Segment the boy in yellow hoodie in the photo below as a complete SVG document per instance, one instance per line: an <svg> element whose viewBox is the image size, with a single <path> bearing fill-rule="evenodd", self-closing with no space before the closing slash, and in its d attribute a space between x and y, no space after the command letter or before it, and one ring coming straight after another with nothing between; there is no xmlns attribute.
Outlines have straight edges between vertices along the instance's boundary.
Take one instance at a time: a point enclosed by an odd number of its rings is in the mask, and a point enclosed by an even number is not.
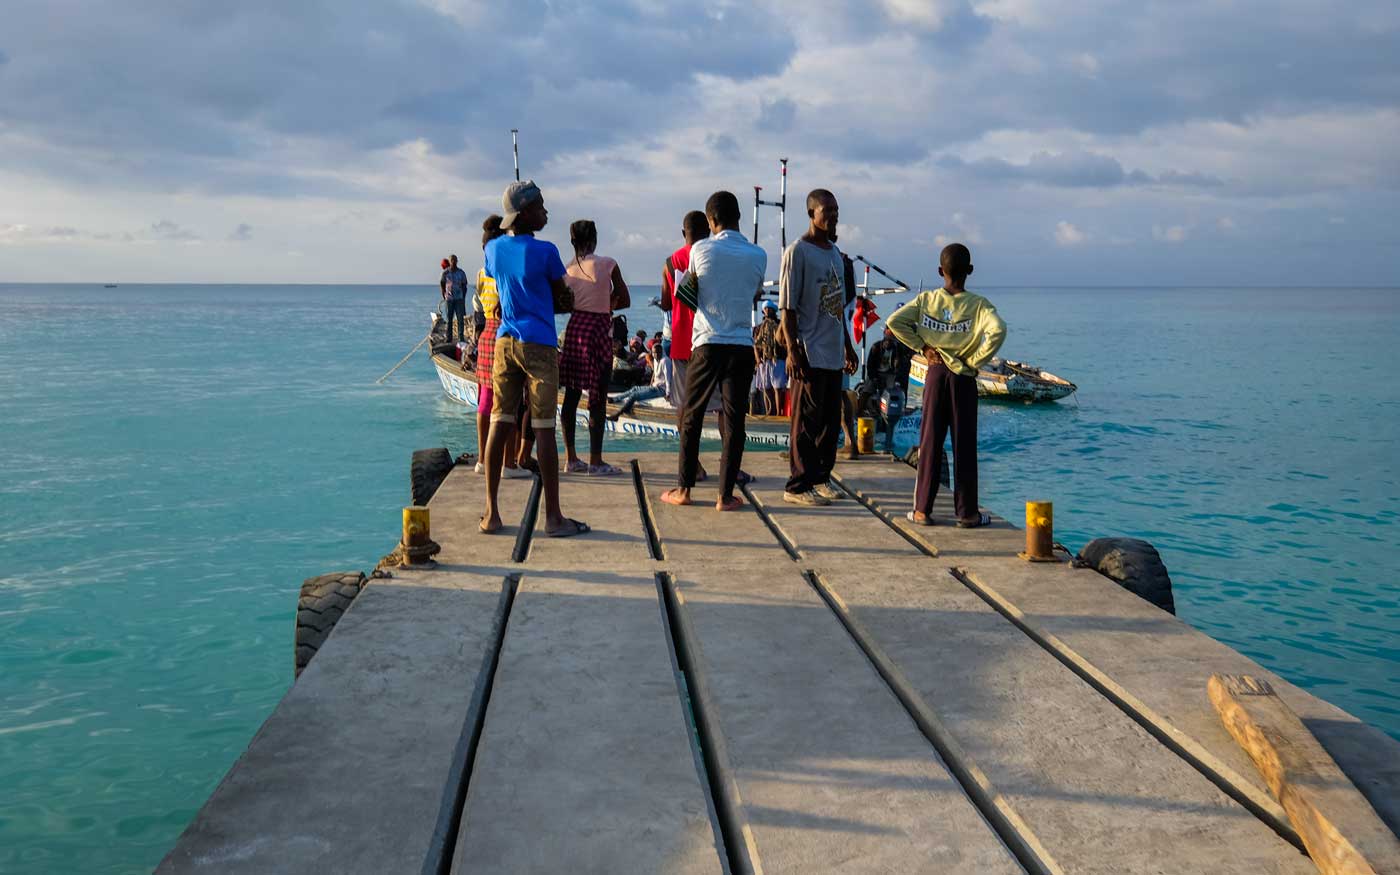
<svg viewBox="0 0 1400 875"><path fill-rule="evenodd" d="M977 370L997 353L1006 336L1006 325L988 300L965 290L966 278L974 272L969 249L960 243L952 243L941 251L939 273L945 285L937 290L923 292L889 317L886 325L898 341L926 356L928 367L924 385L923 410L914 508L906 517L917 525L933 525L931 513L939 485L939 455L951 425L952 433L955 512L959 528L987 526L991 519L979 509L977 487Z"/></svg>

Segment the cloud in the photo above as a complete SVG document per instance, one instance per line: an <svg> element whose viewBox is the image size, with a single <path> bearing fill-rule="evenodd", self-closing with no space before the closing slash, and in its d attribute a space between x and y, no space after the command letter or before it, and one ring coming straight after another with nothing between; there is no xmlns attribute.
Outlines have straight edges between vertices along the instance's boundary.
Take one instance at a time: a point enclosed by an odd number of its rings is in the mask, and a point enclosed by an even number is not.
<svg viewBox="0 0 1400 875"><path fill-rule="evenodd" d="M252 226L246 223L240 223L230 233L227 239L231 241L237 241L239 242L251 240L253 230Z"/></svg>
<svg viewBox="0 0 1400 875"><path fill-rule="evenodd" d="M760 131L781 133L790 129L795 121L797 113L797 104L791 100L786 98L761 99L759 114L756 126Z"/></svg>
<svg viewBox="0 0 1400 875"><path fill-rule="evenodd" d="M391 233L399 230L403 227L400 222L393 218L389 218L384 221L382 225L382 231L386 233Z"/></svg>
<svg viewBox="0 0 1400 875"><path fill-rule="evenodd" d="M1124 185L1138 186L1211 187L1224 185L1223 180L1206 174L1170 170L1154 175L1141 170L1126 171L1118 160L1108 155L1085 151L1074 151L1062 153L1040 151L1034 153L1022 164L995 157L982 158L969 162L955 155L942 155L937 160L939 165L951 170L966 171L988 180L1024 182L1057 187L1108 187Z"/></svg>
<svg viewBox="0 0 1400 875"><path fill-rule="evenodd" d="M1184 242L1188 239L1188 228L1181 225L1173 225L1167 226L1153 225L1152 232L1154 239L1168 243L1177 244Z"/></svg>
<svg viewBox="0 0 1400 875"><path fill-rule="evenodd" d="M1055 242L1062 247L1074 246L1084 243L1087 239L1087 235L1076 226L1070 222L1062 220L1056 223L1054 234Z"/></svg>
<svg viewBox="0 0 1400 875"><path fill-rule="evenodd" d="M198 234L185 228L170 220L162 219L150 225L144 236L152 240L180 242L196 242L201 239Z"/></svg>

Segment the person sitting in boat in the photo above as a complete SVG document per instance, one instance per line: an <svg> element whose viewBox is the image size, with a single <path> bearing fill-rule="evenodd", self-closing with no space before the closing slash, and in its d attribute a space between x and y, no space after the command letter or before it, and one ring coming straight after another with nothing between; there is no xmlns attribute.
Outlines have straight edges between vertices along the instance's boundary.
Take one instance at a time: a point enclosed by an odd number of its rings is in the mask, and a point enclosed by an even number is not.
<svg viewBox="0 0 1400 875"><path fill-rule="evenodd" d="M929 363L924 385L923 415L914 506L906 518L917 525L933 525L932 511L940 480L939 455L951 425L953 435L954 503L958 527L969 528L988 525L991 517L979 509L977 487L977 369L996 355L1006 336L1006 324L988 300L965 290L966 278L974 272L969 249L961 243L952 243L942 249L938 273L945 279L943 288L923 292L889 317L886 324L897 340L912 350L921 351Z"/></svg>
<svg viewBox="0 0 1400 875"><path fill-rule="evenodd" d="M652 348L651 357L655 360L651 370L649 384L642 386L636 386L618 395L610 397L610 402L619 405L616 411L607 415L610 421L616 422L622 417L630 414L634 406L641 401L667 397L670 374L669 362L661 353L661 345L658 341Z"/></svg>
<svg viewBox="0 0 1400 875"><path fill-rule="evenodd" d="M905 401L908 396L909 377L913 352L897 340L887 325L881 339L868 349L863 384L865 395L861 400L862 409L868 404L875 408L878 422L882 424L886 437L885 452L894 452L894 432L902 415Z"/></svg>
<svg viewBox="0 0 1400 875"><path fill-rule="evenodd" d="M566 472L596 475L618 475L623 470L605 462L602 457L605 424L607 389L611 373L612 347L612 311L630 308L630 292L615 259L595 254L598 238L596 224L585 218L571 223L570 235L576 256L567 267L565 281L574 294L574 305L565 332L560 358L560 384L565 389L560 415L566 453ZM583 392L589 393L589 459L586 463L577 456L575 438L577 409Z"/></svg>
<svg viewBox="0 0 1400 875"><path fill-rule="evenodd" d="M495 280L488 275L484 267L478 270L476 280L475 307L479 307L482 315L482 325L476 336L475 374L479 389L476 420L478 459L474 469L477 474L485 474L485 450L489 433L493 400L492 371L497 331L500 323L500 305ZM532 475L518 466L519 440L517 432L512 434L504 456L503 476L509 478L523 478ZM482 245L483 251L489 242L507 233L501 228L502 216L492 213L482 223Z"/></svg>

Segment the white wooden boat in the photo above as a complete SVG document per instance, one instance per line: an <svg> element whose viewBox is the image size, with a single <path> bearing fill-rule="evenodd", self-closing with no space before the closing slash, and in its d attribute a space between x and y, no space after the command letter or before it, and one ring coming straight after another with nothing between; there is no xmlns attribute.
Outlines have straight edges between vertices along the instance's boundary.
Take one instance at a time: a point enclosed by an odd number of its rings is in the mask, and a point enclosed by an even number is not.
<svg viewBox="0 0 1400 875"><path fill-rule="evenodd" d="M1047 371L1025 363L995 358L980 369L976 377L979 397L1028 402L1051 402L1067 397L1078 390L1075 384ZM921 399L927 370L927 360L921 355L914 355L910 370L910 399Z"/></svg>

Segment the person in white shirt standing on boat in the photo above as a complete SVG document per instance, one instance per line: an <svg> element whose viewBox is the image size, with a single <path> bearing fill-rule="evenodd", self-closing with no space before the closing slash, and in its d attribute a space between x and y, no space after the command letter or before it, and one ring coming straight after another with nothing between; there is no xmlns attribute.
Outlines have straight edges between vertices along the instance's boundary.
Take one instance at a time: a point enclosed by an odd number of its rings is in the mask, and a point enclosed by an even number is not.
<svg viewBox="0 0 1400 875"><path fill-rule="evenodd" d="M679 301L695 311L690 359L685 371L685 400L681 415L681 446L679 456L678 486L663 493L661 499L672 505L689 505L699 469L699 444L707 407L714 392L721 392L721 485L716 510L727 511L743 507L743 501L734 494L746 437L745 420L754 367L751 309L760 296L768 257L762 249L744 239L739 229L740 210L737 198L729 191L711 194L704 211L712 236L694 243L689 252L689 266L674 293Z"/></svg>
<svg viewBox="0 0 1400 875"><path fill-rule="evenodd" d="M570 227L570 236L576 257L567 265L565 281L574 294L573 310L566 327L560 357L560 384L565 392L559 415L566 451L566 472L596 475L618 475L622 469L605 462L602 457L608 385L612 359L612 311L630 308L630 293L617 262L611 258L595 254L598 240L596 223L586 219L573 222ZM576 453L575 442L577 407L584 391L588 393L589 415L589 462L583 462Z"/></svg>
<svg viewBox="0 0 1400 875"><path fill-rule="evenodd" d="M785 502L813 506L827 505L839 495L828 483L835 461L842 414L842 372L853 373L859 363L845 328L846 274L843 258L835 243L839 212L837 200L829 190L816 189L807 196L810 229L785 250L780 275L779 305L788 354L791 405L790 446L790 477L783 492Z"/></svg>

